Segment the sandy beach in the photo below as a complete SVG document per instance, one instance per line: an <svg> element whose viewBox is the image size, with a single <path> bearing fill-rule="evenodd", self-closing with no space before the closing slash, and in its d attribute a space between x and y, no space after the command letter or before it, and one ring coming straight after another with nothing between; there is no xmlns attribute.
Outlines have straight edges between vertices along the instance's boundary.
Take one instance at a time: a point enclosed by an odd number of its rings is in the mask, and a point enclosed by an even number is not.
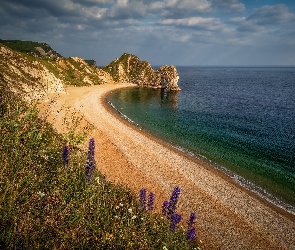
<svg viewBox="0 0 295 250"><path fill-rule="evenodd" d="M123 120L105 101L106 94L116 89L131 86L127 84L107 84L98 86L86 87L70 87L66 89L68 93L47 97L44 103L49 114L48 119L59 132L64 132L63 117L73 112L83 116L86 121L93 125L94 129L91 136L95 138L96 146L95 156L97 167L110 181L126 185L136 193L143 187L149 192L155 192L155 204L157 212L161 211L161 206L164 200L168 200L174 187L179 185L181 192L177 212L183 215L185 222L191 212L196 212L197 216L196 229L198 239L202 241L205 249L295 249L295 216L287 213L265 201L236 184L226 176L202 162L184 154L158 139L144 132Z"/></svg>

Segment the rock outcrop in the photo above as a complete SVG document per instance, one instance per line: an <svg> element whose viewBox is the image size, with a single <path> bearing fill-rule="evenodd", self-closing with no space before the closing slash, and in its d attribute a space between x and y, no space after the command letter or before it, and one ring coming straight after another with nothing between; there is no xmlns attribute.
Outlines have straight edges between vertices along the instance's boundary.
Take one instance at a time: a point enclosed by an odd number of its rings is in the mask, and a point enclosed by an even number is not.
<svg viewBox="0 0 295 250"><path fill-rule="evenodd" d="M178 83L179 78L178 73L175 66L161 66L158 70L154 70L149 63L145 61L140 61L139 57L129 54L125 53L119 58L117 58L102 69L111 75L115 81L120 82L124 82L136 84L140 86L155 88L161 88L169 90L180 90Z"/></svg>

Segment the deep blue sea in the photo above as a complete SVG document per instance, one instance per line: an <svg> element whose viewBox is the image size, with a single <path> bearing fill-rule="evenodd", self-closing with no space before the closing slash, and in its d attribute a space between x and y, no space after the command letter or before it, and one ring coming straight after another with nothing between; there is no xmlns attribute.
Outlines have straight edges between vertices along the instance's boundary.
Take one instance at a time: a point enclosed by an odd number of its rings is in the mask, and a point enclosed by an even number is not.
<svg viewBox="0 0 295 250"><path fill-rule="evenodd" d="M279 206L295 214L295 67L177 67L179 75L179 85L182 91L172 92L135 87L116 91L109 95L108 99L117 110L146 131L164 140L183 151L211 163L212 167L217 168L224 172L237 182Z"/></svg>

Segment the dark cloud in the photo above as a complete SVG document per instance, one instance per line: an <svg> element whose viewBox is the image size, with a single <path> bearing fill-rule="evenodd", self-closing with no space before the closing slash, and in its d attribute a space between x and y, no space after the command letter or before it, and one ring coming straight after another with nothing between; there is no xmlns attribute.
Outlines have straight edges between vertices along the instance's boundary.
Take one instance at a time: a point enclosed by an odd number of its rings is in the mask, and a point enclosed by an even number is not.
<svg viewBox="0 0 295 250"><path fill-rule="evenodd" d="M295 16L294 14L289 12L289 8L286 5L282 4L278 4L280 5L272 5L274 6L267 5L260 8L254 9L254 10L253 14L248 17L250 18L247 18L247 21L251 21L258 25L266 25L264 26L272 25L276 25L288 23L290 24L294 24L295 20Z"/></svg>
<svg viewBox="0 0 295 250"><path fill-rule="evenodd" d="M46 11L47 15L60 16L73 15L78 12L76 11L72 11L76 9L70 5L73 5L70 1L66 0L53 1L49 0L8 0L3 0L6 5L6 10L11 13L17 15L22 15L22 13L30 13L31 17L38 16L41 10L44 14Z"/></svg>
<svg viewBox="0 0 295 250"><path fill-rule="evenodd" d="M242 59L243 50L252 46L258 48L265 44L274 51L279 46L284 46L286 50L279 50L285 55L286 61L290 62L291 51L295 51L294 13L284 4L262 6L253 10L247 17L246 12L247 2L238 0L86 0L1 0L0 9L0 26L2 39L16 39L40 41L48 43L65 56L77 56L95 59L100 65L104 65L125 52L133 53L154 64L194 64L203 62L207 64L221 63L223 59L229 60L228 51L239 53ZM267 55L261 55L262 58Z"/></svg>
<svg viewBox="0 0 295 250"><path fill-rule="evenodd" d="M292 29L293 25L295 22L295 15L289 11L289 8L283 4L274 5L273 6L267 5L254 9L252 14L247 18L240 19L236 18L230 19L231 23L236 22L239 26L237 30L243 32L256 32L267 31L268 27L276 27L277 30L280 30L284 25L288 29Z"/></svg>

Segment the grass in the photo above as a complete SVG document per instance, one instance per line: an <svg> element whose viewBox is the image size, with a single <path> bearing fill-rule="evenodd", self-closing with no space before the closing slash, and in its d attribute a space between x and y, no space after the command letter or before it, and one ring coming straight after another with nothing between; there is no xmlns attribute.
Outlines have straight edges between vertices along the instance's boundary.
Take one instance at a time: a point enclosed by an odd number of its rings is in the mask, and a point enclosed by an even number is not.
<svg viewBox="0 0 295 250"><path fill-rule="evenodd" d="M56 133L49 124L38 118L38 110L33 106L28 106L10 93L0 93L2 100L0 104L0 160L1 164L0 175L0 186L1 190L0 203L0 249L7 249L198 249L198 243L186 241L186 231L178 229L172 234L169 229L170 221L152 212L141 212L137 195L123 186L113 184L105 180L99 171L94 171L91 177L91 182L88 182L85 176L85 169L87 153L76 147L70 147L69 166L65 167L62 157L62 149L65 143L62 136Z"/></svg>
<svg viewBox="0 0 295 250"><path fill-rule="evenodd" d="M35 42L31 41L11 40L4 40L0 39L0 43L4 44L5 45L13 50L32 55L37 55L42 57L38 51L37 52L36 47L40 47L46 52L53 50L48 44L44 43ZM58 54L55 55L57 55L60 57L62 57Z"/></svg>

